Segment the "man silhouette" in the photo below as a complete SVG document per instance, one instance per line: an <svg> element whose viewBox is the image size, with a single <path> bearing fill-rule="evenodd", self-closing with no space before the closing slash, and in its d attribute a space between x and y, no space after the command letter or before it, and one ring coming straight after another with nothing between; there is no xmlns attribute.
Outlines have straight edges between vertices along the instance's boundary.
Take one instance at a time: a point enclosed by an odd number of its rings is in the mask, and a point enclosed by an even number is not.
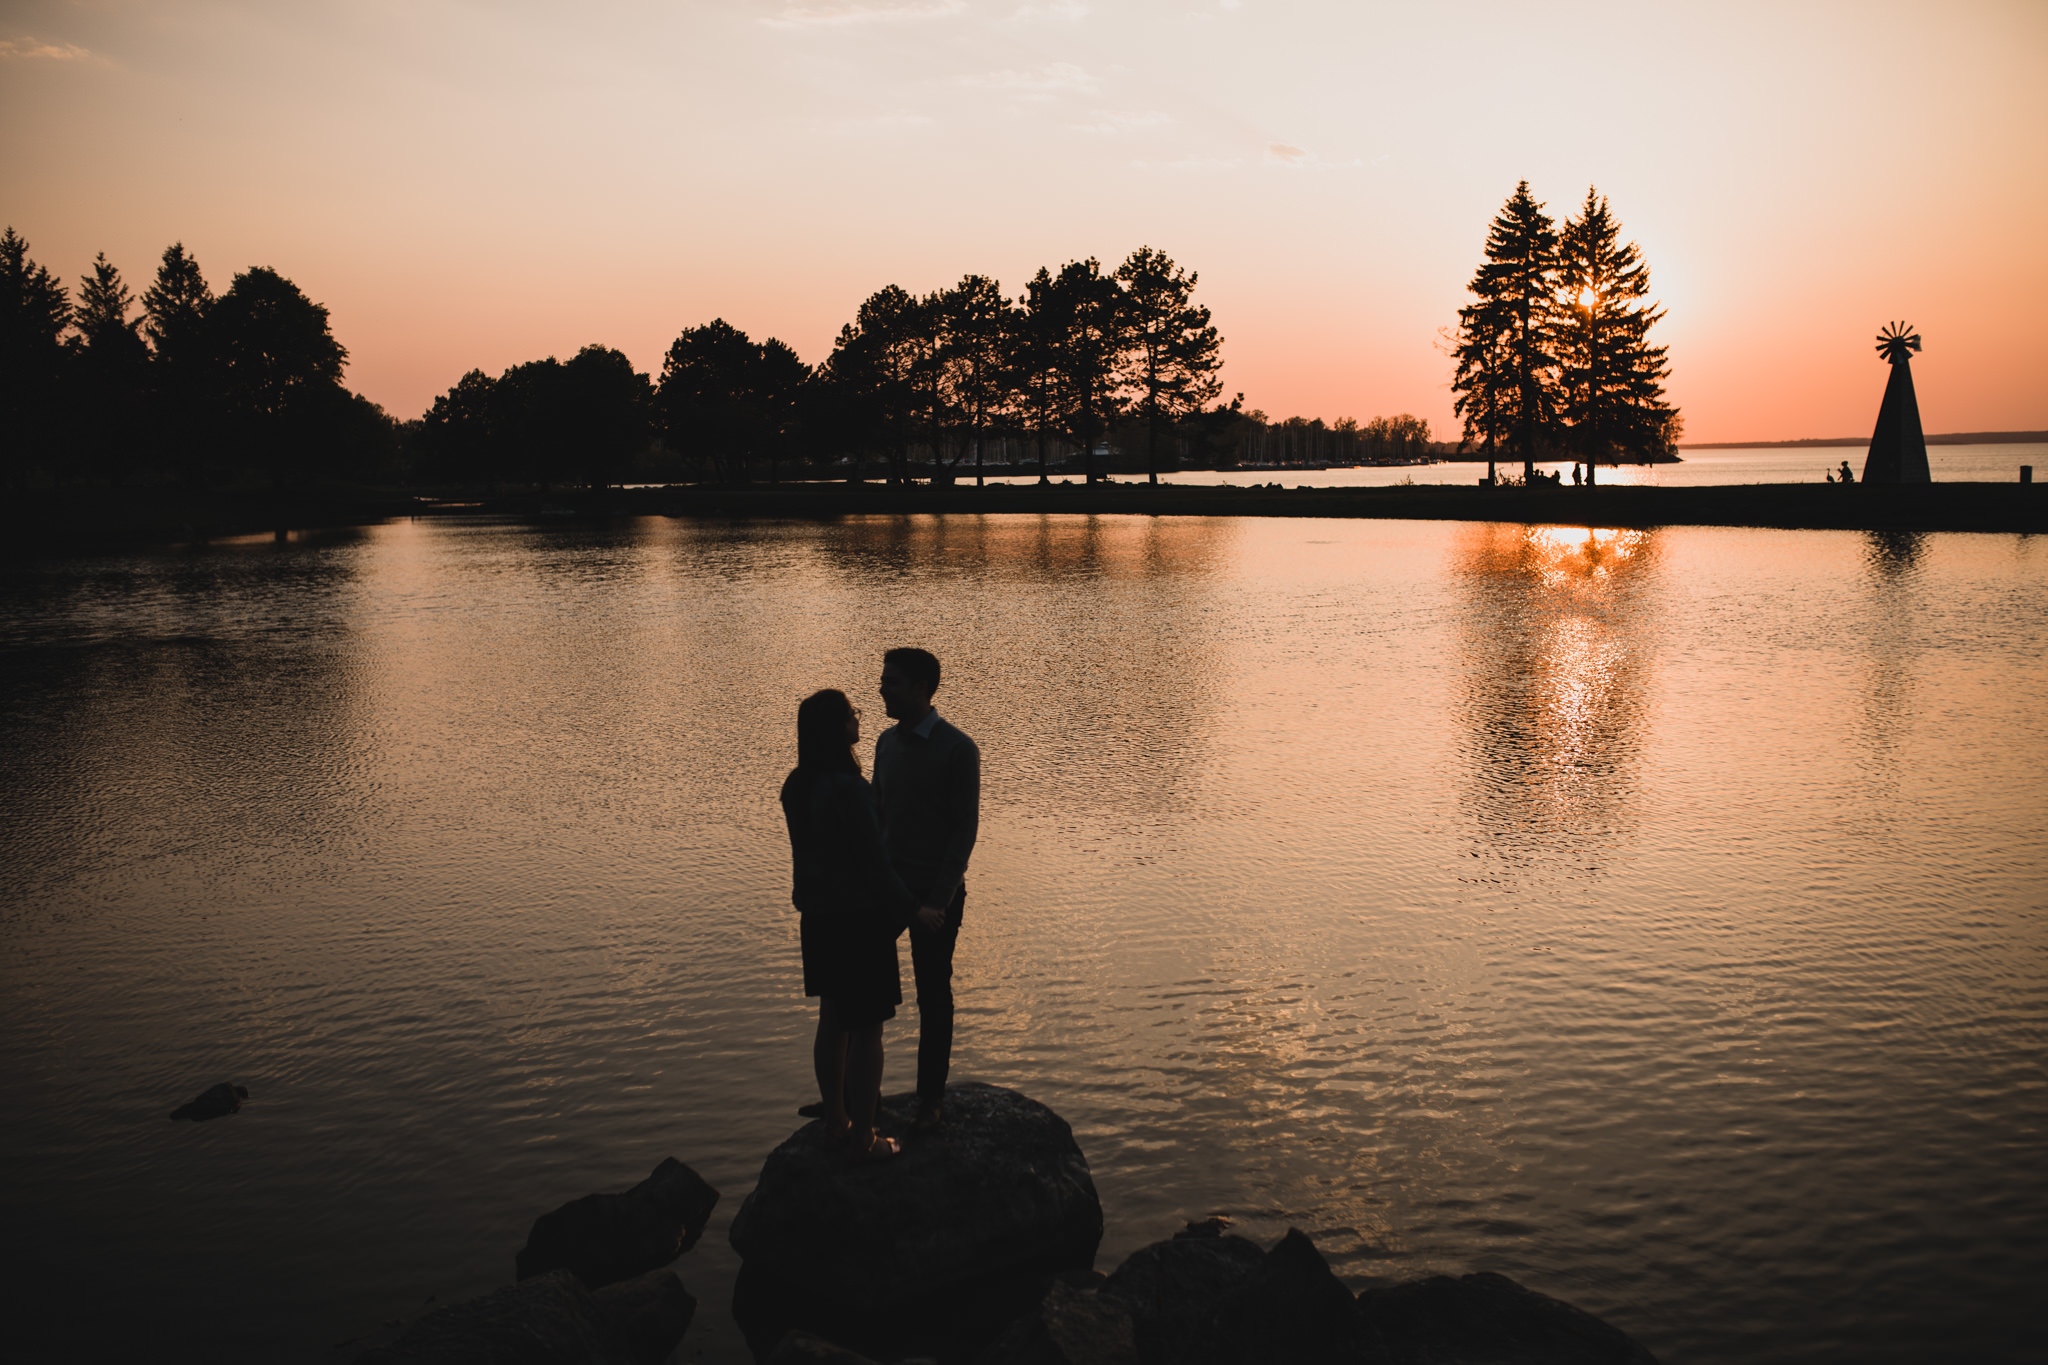
<svg viewBox="0 0 2048 1365"><path fill-rule="evenodd" d="M940 1124L953 1035L952 959L964 911L964 876L978 832L980 761L975 741L941 718L931 704L940 680L940 661L922 648L897 648L885 652L879 688L887 716L897 722L877 738L872 779L881 813L885 844L892 864L920 906L909 924L919 1024L916 1130L928 1131Z"/></svg>

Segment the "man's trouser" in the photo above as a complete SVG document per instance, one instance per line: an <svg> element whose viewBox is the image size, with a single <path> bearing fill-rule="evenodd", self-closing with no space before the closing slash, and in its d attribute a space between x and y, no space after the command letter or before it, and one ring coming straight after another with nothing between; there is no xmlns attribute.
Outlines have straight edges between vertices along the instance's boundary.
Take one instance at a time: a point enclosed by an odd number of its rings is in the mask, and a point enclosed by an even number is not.
<svg viewBox="0 0 2048 1365"><path fill-rule="evenodd" d="M937 1103L942 1097L949 1072L954 1020L952 985L952 961L964 910L964 884L955 894L947 909L945 929L930 932L913 920L909 928L919 1024L917 1071L917 1093L922 1103Z"/></svg>

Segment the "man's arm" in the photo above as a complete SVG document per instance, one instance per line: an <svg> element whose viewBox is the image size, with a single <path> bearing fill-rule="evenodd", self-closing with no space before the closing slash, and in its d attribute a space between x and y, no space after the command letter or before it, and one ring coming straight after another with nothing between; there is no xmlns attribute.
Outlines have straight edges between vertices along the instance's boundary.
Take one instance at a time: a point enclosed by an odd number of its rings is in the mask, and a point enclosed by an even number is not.
<svg viewBox="0 0 2048 1365"><path fill-rule="evenodd" d="M944 781L944 798L948 824L941 856L941 878L939 883L948 904L963 881L978 834L980 782L980 760L978 746L963 734L959 743L948 756Z"/></svg>

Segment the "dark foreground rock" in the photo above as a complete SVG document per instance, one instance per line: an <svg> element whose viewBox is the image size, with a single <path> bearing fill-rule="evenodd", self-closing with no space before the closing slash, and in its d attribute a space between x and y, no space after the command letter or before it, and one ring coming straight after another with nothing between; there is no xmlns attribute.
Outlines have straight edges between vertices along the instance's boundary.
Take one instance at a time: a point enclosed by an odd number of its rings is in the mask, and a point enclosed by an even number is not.
<svg viewBox="0 0 2048 1365"><path fill-rule="evenodd" d="M1135 1252L1095 1290L1072 1279L1055 1286L1040 1306L1011 1328L977 1365L1264 1365L1656 1365L1648 1350L1609 1323L1494 1273L1435 1278L1367 1290L1354 1299L1306 1236L1293 1229L1268 1251L1211 1223ZM1115 1315L1114 1303L1129 1313L1130 1347L1112 1331L1075 1331L1071 1324L1107 1324Z"/></svg>
<svg viewBox="0 0 2048 1365"><path fill-rule="evenodd" d="M1100 1285L1083 1285L1063 1277L1054 1281L1039 1307L1016 1320L994 1345L978 1357L974 1365L1140 1365L1130 1305L1122 1299L1100 1292Z"/></svg>
<svg viewBox="0 0 2048 1365"><path fill-rule="evenodd" d="M358 1365L656 1365L672 1351L694 1316L695 1302L672 1271L664 1269L593 1293L567 1270L557 1270L424 1315L390 1345L358 1355Z"/></svg>
<svg viewBox="0 0 2048 1365"><path fill-rule="evenodd" d="M1101 1208L1085 1158L1064 1119L1015 1090L968 1082L947 1088L944 1126L930 1134L908 1134L905 1122L916 1100L905 1094L885 1102L880 1128L905 1142L899 1157L871 1164L854 1164L827 1141L823 1122L812 1122L775 1149L733 1223L730 1240L750 1271L838 1305L872 1311L904 1306L957 1287L1024 1272L1047 1274L1090 1267L1103 1227Z"/></svg>
<svg viewBox="0 0 2048 1365"><path fill-rule="evenodd" d="M689 1167L672 1157L664 1160L647 1179L627 1192L586 1195L538 1218L516 1259L517 1277L523 1280L558 1269L569 1269L589 1288L599 1288L668 1264L697 1242L720 1195Z"/></svg>
<svg viewBox="0 0 2048 1365"><path fill-rule="evenodd" d="M227 1082L210 1087L192 1100L178 1107L169 1115L172 1121L205 1121L237 1112L242 1102L248 1099L249 1093L247 1088Z"/></svg>
<svg viewBox="0 0 2048 1365"><path fill-rule="evenodd" d="M1499 1274L1481 1273L1457 1277L1442 1276L1363 1291L1356 1300L1364 1360L1372 1365L1462 1365L1466 1362L1512 1362L1516 1365L1655 1365L1654 1356L1625 1333L1585 1311L1522 1286Z"/></svg>

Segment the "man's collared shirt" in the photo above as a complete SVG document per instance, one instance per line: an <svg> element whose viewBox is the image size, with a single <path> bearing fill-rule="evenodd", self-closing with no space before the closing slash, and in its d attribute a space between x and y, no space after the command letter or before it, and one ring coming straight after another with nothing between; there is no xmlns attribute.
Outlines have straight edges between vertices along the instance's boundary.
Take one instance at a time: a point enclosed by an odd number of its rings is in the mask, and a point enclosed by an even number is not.
<svg viewBox="0 0 2048 1365"><path fill-rule="evenodd" d="M947 906L962 884L977 834L980 778L979 753L975 742L932 710L913 725L895 724L877 738L873 783L881 811L884 839L892 863L923 905Z"/></svg>

